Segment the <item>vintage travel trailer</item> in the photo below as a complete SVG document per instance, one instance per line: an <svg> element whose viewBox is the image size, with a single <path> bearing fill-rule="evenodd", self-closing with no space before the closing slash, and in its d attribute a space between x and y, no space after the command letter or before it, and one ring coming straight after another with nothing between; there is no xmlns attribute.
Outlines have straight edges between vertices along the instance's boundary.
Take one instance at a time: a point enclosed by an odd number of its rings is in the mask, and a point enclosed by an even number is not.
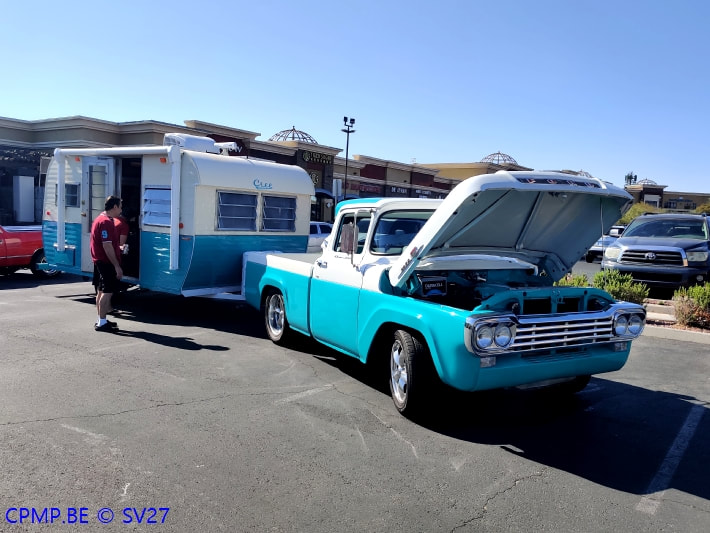
<svg viewBox="0 0 710 533"><path fill-rule="evenodd" d="M91 223L103 210L106 197L113 194L123 198L123 214L129 223L128 253L122 256L124 281L155 291L188 296L210 296L241 293L242 256L245 251L280 251L303 252L307 250L311 203L314 187L309 175L299 167L227 155L233 143L215 143L212 139L181 134L165 134L164 146L137 146L85 149L56 149L47 173L43 217L43 238L48 268L86 276L94 274L89 245Z"/></svg>

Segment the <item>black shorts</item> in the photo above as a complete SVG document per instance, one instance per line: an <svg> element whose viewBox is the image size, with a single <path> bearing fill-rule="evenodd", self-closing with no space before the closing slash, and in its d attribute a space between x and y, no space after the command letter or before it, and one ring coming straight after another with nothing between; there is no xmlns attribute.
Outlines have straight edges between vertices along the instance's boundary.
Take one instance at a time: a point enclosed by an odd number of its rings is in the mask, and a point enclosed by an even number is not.
<svg viewBox="0 0 710 533"><path fill-rule="evenodd" d="M96 287L98 291L105 293L112 293L117 292L119 284L116 274L115 268L111 263L101 262L95 262L94 266L93 285Z"/></svg>

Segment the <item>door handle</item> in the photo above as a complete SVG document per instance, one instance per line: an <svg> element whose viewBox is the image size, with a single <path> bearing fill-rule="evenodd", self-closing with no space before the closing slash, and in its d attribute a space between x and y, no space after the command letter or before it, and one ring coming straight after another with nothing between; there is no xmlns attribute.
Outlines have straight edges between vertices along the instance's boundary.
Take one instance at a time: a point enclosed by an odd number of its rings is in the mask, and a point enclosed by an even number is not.
<svg viewBox="0 0 710 533"><path fill-rule="evenodd" d="M327 268L327 263L326 261L318 260L317 259L316 263L319 267L323 268Z"/></svg>

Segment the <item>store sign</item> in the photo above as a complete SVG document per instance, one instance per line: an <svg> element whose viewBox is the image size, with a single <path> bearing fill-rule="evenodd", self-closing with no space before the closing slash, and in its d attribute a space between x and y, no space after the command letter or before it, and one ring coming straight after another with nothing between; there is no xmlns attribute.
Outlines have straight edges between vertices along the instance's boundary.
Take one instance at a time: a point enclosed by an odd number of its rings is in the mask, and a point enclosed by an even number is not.
<svg viewBox="0 0 710 533"><path fill-rule="evenodd" d="M402 187L391 186L390 191L394 194L407 194L409 189Z"/></svg>
<svg viewBox="0 0 710 533"><path fill-rule="evenodd" d="M429 190L417 189L415 190L415 194L419 195L421 198L421 196L425 196L427 197L432 196L433 192Z"/></svg>
<svg viewBox="0 0 710 533"><path fill-rule="evenodd" d="M362 192L366 192L381 193L382 189L382 187L377 185L364 184L360 184L359 189Z"/></svg>
<svg viewBox="0 0 710 533"><path fill-rule="evenodd" d="M320 179L320 177L318 173L316 172L310 172L310 174L309 174L314 185L314 186L318 186Z"/></svg>
<svg viewBox="0 0 710 533"><path fill-rule="evenodd" d="M302 157L304 161L309 162L327 164L333 164L333 156L325 154L315 152L307 151L302 152Z"/></svg>

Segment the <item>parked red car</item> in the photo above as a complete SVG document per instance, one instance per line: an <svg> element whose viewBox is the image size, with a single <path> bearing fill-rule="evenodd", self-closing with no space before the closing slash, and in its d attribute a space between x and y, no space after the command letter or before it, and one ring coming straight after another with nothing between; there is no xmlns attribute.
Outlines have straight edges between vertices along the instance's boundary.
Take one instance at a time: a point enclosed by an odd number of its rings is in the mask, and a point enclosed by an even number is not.
<svg viewBox="0 0 710 533"><path fill-rule="evenodd" d="M22 268L29 268L33 274L43 277L54 277L60 272L56 270L39 270L38 264L46 262L43 246L41 226L34 226L0 226L0 274L11 274Z"/></svg>

